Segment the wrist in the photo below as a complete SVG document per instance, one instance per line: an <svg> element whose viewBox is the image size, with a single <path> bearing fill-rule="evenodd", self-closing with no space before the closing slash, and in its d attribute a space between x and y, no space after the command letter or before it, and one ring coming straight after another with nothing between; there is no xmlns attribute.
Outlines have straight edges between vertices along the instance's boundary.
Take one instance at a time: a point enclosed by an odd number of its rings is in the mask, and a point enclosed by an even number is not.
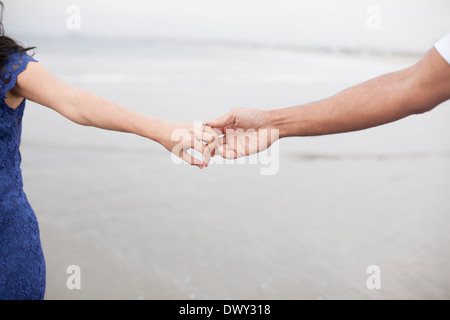
<svg viewBox="0 0 450 320"><path fill-rule="evenodd" d="M267 127L271 129L272 130L278 130L279 138L280 139L288 136L286 129L285 121L282 109L274 109L276 110L272 110L266 111L267 123Z"/></svg>
<svg viewBox="0 0 450 320"><path fill-rule="evenodd" d="M161 119L149 118L148 117L148 121L145 122L145 126L142 134L140 135L142 136L149 139L159 143L162 144L167 139L169 124L168 122Z"/></svg>

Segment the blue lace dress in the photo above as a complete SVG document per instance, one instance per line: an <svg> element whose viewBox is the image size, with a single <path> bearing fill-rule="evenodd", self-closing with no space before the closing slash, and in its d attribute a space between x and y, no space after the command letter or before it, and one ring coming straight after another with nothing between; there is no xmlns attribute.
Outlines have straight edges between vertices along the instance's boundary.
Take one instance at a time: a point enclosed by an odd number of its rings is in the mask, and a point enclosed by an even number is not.
<svg viewBox="0 0 450 320"><path fill-rule="evenodd" d="M45 279L46 275L45 262L41 246L38 224L34 211L29 204L23 189L21 170L21 157L19 148L21 139L22 119L25 106L24 100L17 109L12 109L5 103L6 93L15 87L18 75L24 71L30 61L36 61L28 55L23 53L14 53L9 55L9 59L0 69L0 299L19 300L28 300L43 299L45 291Z"/></svg>

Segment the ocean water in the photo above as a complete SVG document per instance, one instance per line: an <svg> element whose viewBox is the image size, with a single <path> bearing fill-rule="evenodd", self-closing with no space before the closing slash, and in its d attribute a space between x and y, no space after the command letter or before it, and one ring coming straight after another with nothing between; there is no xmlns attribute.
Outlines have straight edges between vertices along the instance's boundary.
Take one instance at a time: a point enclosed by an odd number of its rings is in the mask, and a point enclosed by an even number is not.
<svg viewBox="0 0 450 320"><path fill-rule="evenodd" d="M310 48L319 48L332 50L421 53L427 50L434 42L450 31L450 2L446 0L398 0L394 1L382 0L345 0L341 1L323 0L192 0L188 1L178 0L62 0L58 1L46 0L5 0L5 22L8 33L20 39L32 42L38 37L96 37L112 39L172 39L188 41L217 42ZM72 21L79 22L74 29Z"/></svg>
<svg viewBox="0 0 450 320"><path fill-rule="evenodd" d="M131 135L78 126L49 109L29 102L24 119L22 149L25 191L39 219L48 272L47 299L404 299L450 299L449 211L450 161L449 102L424 115L415 116L381 127L354 133L323 137L286 139L276 144L280 155L272 155L279 168L274 175L261 175L262 164L222 164L218 161L202 171L187 165L174 165L168 152L156 143ZM131 41L79 39L51 41L36 37L37 58L47 69L72 85L90 90L144 114L175 121L190 122L218 117L236 106L268 109L291 106L325 98L361 81L408 66L420 59L420 55L349 53L318 50L299 50L280 47L162 40ZM382 290L368 290L366 269L372 265L380 266ZM81 290L69 290L66 285L69 265L81 266Z"/></svg>

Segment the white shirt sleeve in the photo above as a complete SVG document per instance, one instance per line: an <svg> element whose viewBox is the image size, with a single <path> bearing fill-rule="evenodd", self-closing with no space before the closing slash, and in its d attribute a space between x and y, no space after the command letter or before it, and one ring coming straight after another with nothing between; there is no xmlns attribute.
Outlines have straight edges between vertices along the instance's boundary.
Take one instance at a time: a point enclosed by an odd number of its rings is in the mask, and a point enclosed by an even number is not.
<svg viewBox="0 0 450 320"><path fill-rule="evenodd" d="M446 61L450 64L450 34L449 34L443 38L436 43L435 46L436 49Z"/></svg>

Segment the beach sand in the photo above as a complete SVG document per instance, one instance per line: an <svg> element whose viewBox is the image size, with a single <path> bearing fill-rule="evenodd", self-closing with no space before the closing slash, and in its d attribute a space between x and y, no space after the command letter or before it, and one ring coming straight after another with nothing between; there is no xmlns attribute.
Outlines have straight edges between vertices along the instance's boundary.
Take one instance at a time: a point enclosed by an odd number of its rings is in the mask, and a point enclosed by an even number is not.
<svg viewBox="0 0 450 320"><path fill-rule="evenodd" d="M450 219L450 102L427 114L415 116L393 124L360 132L323 137L286 139L279 142L279 171L273 175L261 175L262 164L213 164L205 170L172 163L170 154L156 143L136 136L77 126L47 108L28 103L23 125L22 164L25 191L40 223L42 242L47 264L47 299L450 299L450 237L449 233ZM235 107L275 108L291 106L324 98L357 83L386 72L397 70L417 61L418 57L351 55L333 52L306 52L268 48L206 46L179 44L148 44L138 53L128 47L105 56L102 49L76 46L58 51L50 44L38 43L40 50L37 58L51 71L71 84L90 90L145 114L170 120L190 122L215 118ZM78 265L81 269L81 290L69 290L66 285L68 265ZM381 290L369 290L366 285L370 264L381 267Z"/></svg>

